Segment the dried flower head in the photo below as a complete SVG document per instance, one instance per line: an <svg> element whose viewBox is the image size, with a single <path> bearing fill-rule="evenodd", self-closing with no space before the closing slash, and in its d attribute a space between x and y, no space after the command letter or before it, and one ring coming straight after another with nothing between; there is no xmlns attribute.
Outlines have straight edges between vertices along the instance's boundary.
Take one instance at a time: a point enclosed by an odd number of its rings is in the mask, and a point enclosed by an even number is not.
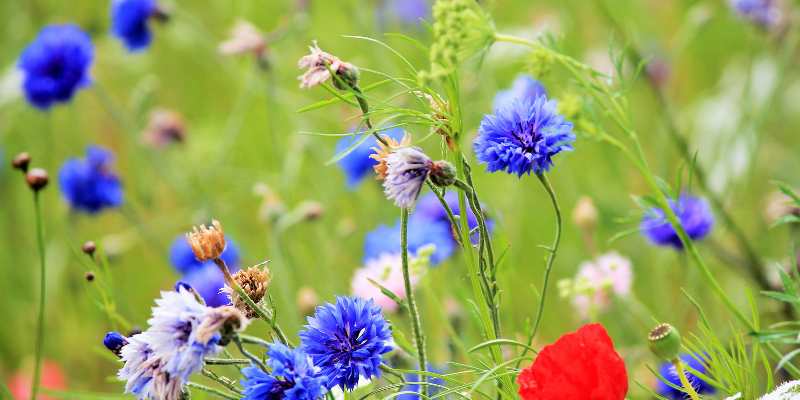
<svg viewBox="0 0 800 400"><path fill-rule="evenodd" d="M385 180L387 173L387 165L386 161L388 156L395 150L401 148L410 146L411 142L411 138L408 134L404 134L403 138L399 142L390 136L384 135L380 135L386 143L378 142L378 147L374 147L371 149L375 152L369 156L370 158L378 162L372 167L376 174L376 179L381 180Z"/></svg>
<svg viewBox="0 0 800 400"><path fill-rule="evenodd" d="M150 113L148 125L143 134L143 139L147 144L157 148L162 148L170 144L184 141L186 137L186 129L185 122L181 114L174 111L163 109L156 109Z"/></svg>
<svg viewBox="0 0 800 400"><path fill-rule="evenodd" d="M355 87L358 79L358 69L352 64L342 61L337 57L320 49L315 40L311 46L309 46L310 54L302 57L298 63L298 67L302 69L307 69L305 73L299 77L301 88L310 88L323 83L332 78L331 73L335 74L337 79L333 79L333 85L340 90L348 89L344 84L350 87Z"/></svg>
<svg viewBox="0 0 800 400"><path fill-rule="evenodd" d="M29 187L35 192L37 192L46 187L49 181L48 174L44 169L38 168L34 168L26 173L26 181Z"/></svg>
<svg viewBox="0 0 800 400"><path fill-rule="evenodd" d="M247 326L248 322L243 313L235 307L229 306L212 308L197 328L197 340L204 342L209 342L217 333L221 334L219 345L225 345L231 334L241 331Z"/></svg>
<svg viewBox="0 0 800 400"><path fill-rule="evenodd" d="M262 56L266 49L266 39L262 33L250 22L243 20L238 20L230 32L230 37L218 46L218 51L224 55L230 55L253 54L258 57Z"/></svg>
<svg viewBox="0 0 800 400"><path fill-rule="evenodd" d="M191 247L194 254L198 261L205 261L218 259L226 247L226 243L224 233L220 224L217 220L213 220L211 226L200 225L193 228L192 232L186 234L187 240Z"/></svg>
<svg viewBox="0 0 800 400"><path fill-rule="evenodd" d="M233 274L233 279L253 301L257 304L264 298L271 279L270 271L266 268L262 269L254 266L244 270L241 270ZM241 311L249 318L255 318L258 316L257 312L247 305L245 301L230 287L227 286L222 289L229 297L234 307Z"/></svg>
<svg viewBox="0 0 800 400"><path fill-rule="evenodd" d="M12 167L21 171L24 173L27 172L31 160L31 156L26 152L22 152L15 156L12 162Z"/></svg>

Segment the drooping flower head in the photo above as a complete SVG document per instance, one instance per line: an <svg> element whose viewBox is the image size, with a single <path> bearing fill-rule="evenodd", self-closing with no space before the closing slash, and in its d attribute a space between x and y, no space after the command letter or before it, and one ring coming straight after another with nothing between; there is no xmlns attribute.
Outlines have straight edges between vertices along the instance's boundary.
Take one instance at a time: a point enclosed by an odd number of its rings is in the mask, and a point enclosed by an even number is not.
<svg viewBox="0 0 800 400"><path fill-rule="evenodd" d="M610 304L613 296L626 297L630 292L632 281L632 270L630 260L613 251L599 256L595 260L587 261L581 264L573 285L572 303L580 315L584 317L592 315L592 311L601 311L607 308Z"/></svg>
<svg viewBox="0 0 800 400"><path fill-rule="evenodd" d="M412 215L409 220L408 233L408 248L410 253L416 253L423 247L432 245L434 249L430 259L431 266L435 266L452 256L458 247L449 224L416 218ZM392 226L380 225L366 235L364 246L364 262L368 264L370 260L386 255L401 254L400 222L398 221Z"/></svg>
<svg viewBox="0 0 800 400"><path fill-rule="evenodd" d="M355 86L358 79L358 69L353 65L343 61L331 54L321 50L315 41L309 48L310 54L302 57L298 62L298 67L302 69L307 69L305 73L299 77L301 88L310 88L321 84L332 78L331 72L336 75L336 79L333 79L333 85L342 91L348 88L343 85Z"/></svg>
<svg viewBox="0 0 800 400"><path fill-rule="evenodd" d="M379 162L372 156L376 154L376 149L378 146L378 140L371 134L365 138L360 135L355 134L341 138L337 143L335 151L338 155L349 150L349 153L338 161L338 165L346 175L347 184L350 189L355 188L372 170ZM404 137L404 132L401 128L396 127L380 131L380 134L385 138L398 141Z"/></svg>
<svg viewBox="0 0 800 400"><path fill-rule="evenodd" d="M106 208L116 207L122 204L123 198L122 185L117 175L112 169L114 156L110 151L100 147L91 146L86 149L86 155L84 159L71 158L64 163L59 172L59 185L63 196L73 209L90 213L96 213Z"/></svg>
<svg viewBox="0 0 800 400"><path fill-rule="evenodd" d="M573 124L566 121L556 110L557 103L543 95L533 99L515 99L509 104L496 109L494 114L486 115L481 122L478 135L474 142L474 149L480 162L486 164L489 172L502 171L520 176L531 173L540 174L550 170L553 164L552 158L560 152L572 150L571 143L576 139L572 132Z"/></svg>
<svg viewBox="0 0 800 400"><path fill-rule="evenodd" d="M288 400L318 400L325 394L325 378L320 371L312 362L311 358L301 348L291 349L281 343L274 343L269 346L267 364L271 373L265 372L257 366L253 365L241 370L244 377L241 381L243 388L243 400L283 399Z"/></svg>
<svg viewBox="0 0 800 400"><path fill-rule="evenodd" d="M671 199L669 203L671 208L677 217L690 239L695 240L701 240L709 234L713 226L714 220L710 207L705 199L684 193L676 200ZM645 236L653 243L660 246L670 246L677 249L683 249L683 244L662 210L657 208L651 208L643 217L640 227Z"/></svg>
<svg viewBox="0 0 800 400"><path fill-rule="evenodd" d="M23 73L23 91L30 104L42 110L48 109L52 104L69 101L77 90L90 84L89 70L92 62L94 49L89 36L76 25L66 24L64 25L51 25L42 29L34 40L24 49L18 61L18 67Z"/></svg>
<svg viewBox="0 0 800 400"><path fill-rule="evenodd" d="M307 354L311 356L314 364L322 369L322 373L327 377L326 388L332 388L338 386L345 390L351 390L355 388L360 378L369 379L380 375L380 366L383 362L382 355L392 350L392 337L391 328L384 318L380 308L373 301L354 297L337 297L335 305L328 303L317 308L314 316L308 318L308 323L300 334L301 346Z"/></svg>
<svg viewBox="0 0 800 400"><path fill-rule="evenodd" d="M394 300L382 293L381 289L370 282L371 280L376 282L396 295L401 299L405 299L406 295L403 276L401 254L397 252L392 254L388 253L382 253L378 257L367 260L365 266L356 271L351 284L353 294L358 297L372 300L386 312L395 312L399 306ZM416 286L425 270L418 268L410 268L410 277L412 288ZM417 260L413 259L409 261L412 266L418 266Z"/></svg>
<svg viewBox="0 0 800 400"><path fill-rule="evenodd" d="M205 269L207 267L217 268L212 261L199 261L194 254L190 245L187 241L185 236L180 235L171 243L169 258L171 264L180 274L188 274L194 271ZM233 240L226 236L225 240L227 245L219 257L233 270L238 269L240 262L240 253L238 247Z"/></svg>
<svg viewBox="0 0 800 400"><path fill-rule="evenodd" d="M739 16L763 28L770 28L776 26L780 21L782 14L779 4L777 0L729 0L729 4Z"/></svg>
<svg viewBox="0 0 800 400"><path fill-rule="evenodd" d="M148 47L152 40L152 34L148 22L158 11L156 0L113 0L111 4L111 29L113 34L122 41L128 50L132 52L140 51Z"/></svg>
<svg viewBox="0 0 800 400"><path fill-rule="evenodd" d="M395 205L402 208L412 208L418 197L424 183L434 166L433 161L424 153L419 149L411 147L404 147L395 150L386 157L386 163L387 171L385 179L383 181L384 191L387 198L394 201Z"/></svg>
<svg viewBox="0 0 800 400"><path fill-rule="evenodd" d="M493 109L497 109L511 107L513 100L523 100L527 99L532 102L541 96L546 96L547 93L544 87L540 82L528 75L520 74L516 78L509 89L500 91L496 94L493 103Z"/></svg>
<svg viewBox="0 0 800 400"><path fill-rule="evenodd" d="M715 388L685 368L686 376L689 382L698 394L712 394L716 392ZM686 394L668 385L659 379L656 385L656 392L660 395L667 398L675 400L682 400L687 398ZM678 387L682 387L679 377L674 366L671 362L663 362L659 369L659 375L666 380ZM691 368L702 374L707 374L707 367L701 356L689 354L681 354L680 359Z"/></svg>
<svg viewBox="0 0 800 400"><path fill-rule="evenodd" d="M581 327L578 331L564 335L554 343L546 346L539 352L533 364L522 371L518 377L519 395L524 400L602 399L607 400L624 400L628 389L628 379L624 362L614 348L613 343L601 324L589 324Z"/></svg>

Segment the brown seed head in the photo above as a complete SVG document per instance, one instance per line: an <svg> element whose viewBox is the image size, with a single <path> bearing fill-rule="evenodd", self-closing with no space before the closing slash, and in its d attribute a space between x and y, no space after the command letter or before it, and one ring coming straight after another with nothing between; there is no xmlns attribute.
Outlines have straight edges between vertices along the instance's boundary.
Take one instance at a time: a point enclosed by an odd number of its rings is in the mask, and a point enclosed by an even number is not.
<svg viewBox="0 0 800 400"><path fill-rule="evenodd" d="M378 141L378 147L374 147L371 149L375 152L369 156L370 158L377 161L377 163L373 168L376 174L376 179L381 180L385 179L388 172L388 167L385 159L396 149L402 147L408 147L411 143L411 137L405 134L400 143L387 135L380 136L385 140L387 144L384 144Z"/></svg>
<svg viewBox="0 0 800 400"><path fill-rule="evenodd" d="M92 257L94 253L96 250L96 246L95 242L91 241L86 241L81 247L82 252L86 254L91 257Z"/></svg>
<svg viewBox="0 0 800 400"><path fill-rule="evenodd" d="M271 280L271 276L268 268L251 267L245 270L241 270L233 274L233 278L248 296L257 304L264 298ZM222 289L229 297L234 307L241 311L249 318L255 318L259 315L250 307L246 303L234 289L226 286Z"/></svg>
<svg viewBox="0 0 800 400"><path fill-rule="evenodd" d="M16 169L20 170L24 173L27 172L29 164L31 160L30 154L26 152L22 152L15 156L12 162L12 167Z"/></svg>
<svg viewBox="0 0 800 400"><path fill-rule="evenodd" d="M28 185L33 191L37 192L47 186L49 180L47 172L43 169L39 168L34 168L26 173L26 181Z"/></svg>
<svg viewBox="0 0 800 400"><path fill-rule="evenodd" d="M220 224L217 220L213 220L211 226L200 225L193 228L192 232L186 234L187 240L197 260L202 262L210 260L218 259L226 247L226 243L223 230Z"/></svg>

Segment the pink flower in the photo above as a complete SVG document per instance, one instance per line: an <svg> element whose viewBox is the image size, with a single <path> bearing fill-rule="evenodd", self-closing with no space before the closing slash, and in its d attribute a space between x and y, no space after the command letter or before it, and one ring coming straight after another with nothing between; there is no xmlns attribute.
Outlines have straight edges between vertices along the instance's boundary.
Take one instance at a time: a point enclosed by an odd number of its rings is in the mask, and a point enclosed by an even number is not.
<svg viewBox="0 0 800 400"><path fill-rule="evenodd" d="M369 280L371 279L392 292L401 299L405 299L406 295L402 271L402 262L400 254L381 253L380 257L369 259L364 267L356 271L351 283L352 291L355 296L367 299L371 299L386 312L392 312L397 310L398 304L393 300L381 292L381 289L372 284ZM415 273L413 265L410 268L412 286L416 286L419 281L419 274Z"/></svg>
<svg viewBox="0 0 800 400"><path fill-rule="evenodd" d="M358 72L356 67L349 63L341 61L338 57L321 50L315 41L309 48L310 54L302 57L298 63L298 67L302 69L308 69L305 73L299 77L301 88L310 88L325 82L331 78L331 72L335 73L341 79L347 83L352 83L357 76ZM339 87L339 83L334 80L334 86Z"/></svg>
<svg viewBox="0 0 800 400"><path fill-rule="evenodd" d="M592 312L605 310L611 303L612 295L624 297L630 293L632 281L632 272L630 260L613 251L599 256L594 260L585 262L580 265L578 273L574 281L574 289L573 304L583 317L591 316Z"/></svg>
<svg viewBox="0 0 800 400"><path fill-rule="evenodd" d="M263 54L266 49L266 40L264 36L254 25L247 21L238 20L231 31L230 38L220 44L218 48L220 53L226 55L235 55L251 53L259 56Z"/></svg>

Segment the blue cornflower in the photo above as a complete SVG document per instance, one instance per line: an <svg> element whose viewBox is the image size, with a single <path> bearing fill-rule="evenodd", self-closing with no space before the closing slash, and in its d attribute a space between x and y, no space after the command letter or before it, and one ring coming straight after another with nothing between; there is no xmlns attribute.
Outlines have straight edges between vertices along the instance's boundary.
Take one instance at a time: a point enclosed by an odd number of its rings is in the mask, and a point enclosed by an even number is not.
<svg viewBox="0 0 800 400"><path fill-rule="evenodd" d="M386 13L396 18L401 22L408 24L418 24L422 20L428 17L431 11L431 7L427 0L388 0L385 6Z"/></svg>
<svg viewBox="0 0 800 400"><path fill-rule="evenodd" d="M164 364L163 360L155 356L154 352L147 339L149 335L141 333L128 338L128 344L122 347L120 357L124 364L117 374L118 379L126 382L125 392L134 395L140 400L163 399L179 399L183 385L180 379L165 372L163 368Z"/></svg>
<svg viewBox="0 0 800 400"><path fill-rule="evenodd" d="M253 364L241 370L244 377L241 381L243 388L243 400L285 399L290 400L315 400L321 398L326 391L324 386L326 378L322 375L319 368L313 365L310 357L301 349L291 349L281 343L274 343L269 346L267 363L271 371L269 374Z"/></svg>
<svg viewBox="0 0 800 400"><path fill-rule="evenodd" d="M93 59L93 46L88 35L77 26L72 24L51 25L42 29L32 43L25 48L18 61L18 66L24 74L23 85L23 90L27 99L33 106L44 110L56 103L69 101L77 89L90 84L89 70Z"/></svg>
<svg viewBox="0 0 800 400"><path fill-rule="evenodd" d="M380 366L383 362L382 356L392 350L392 335L390 326L384 318L380 308L373 301L360 298L358 297L336 297L336 304L328 303L317 308L314 316L308 318L308 323L299 334L303 350L312 357L313 363L322 369L322 373L327 377L326 388L340 387L344 390L351 390L356 387L360 378L368 379L380 376Z"/></svg>
<svg viewBox="0 0 800 400"><path fill-rule="evenodd" d="M120 206L123 200L122 185L116 173L111 169L114 157L110 151L96 146L89 146L86 151L85 159L71 158L64 163L59 172L59 185L63 196L69 203L72 208L89 213L97 213L105 208Z"/></svg>
<svg viewBox="0 0 800 400"><path fill-rule="evenodd" d="M685 393L671 387L659 379L656 385L656 392L660 395L667 398L675 400L682 400L688 398ZM693 375L687 368L686 375L689 382L698 394L711 394L715 393L715 388L697 376ZM680 387L682 387L679 377L673 364L669 362L665 362L660 366L659 375L674 385ZM683 354L679 357L682 361L694 370L702 374L707 374L707 368L702 358L698 355Z"/></svg>
<svg viewBox="0 0 800 400"><path fill-rule="evenodd" d="M148 21L157 11L157 5L155 0L113 0L111 6L111 25L112 33L120 39L129 50L133 52L145 49L150 43L152 39L152 34L148 25Z"/></svg>
<svg viewBox="0 0 800 400"><path fill-rule="evenodd" d="M173 242L170 248L169 260L172 265L177 271L183 274L188 274L194 271L204 269L207 267L217 268L213 261L202 262L197 260L185 236L179 235ZM231 238L225 236L226 246L220 257L232 270L238 269L240 262L240 257L238 248Z"/></svg>
<svg viewBox="0 0 800 400"><path fill-rule="evenodd" d="M386 174L383 180L384 193L389 200L393 200L395 205L399 207L409 209L413 207L421 191L423 184L433 170L434 163L421 149L412 147L402 147L394 150L385 157L386 167Z"/></svg>
<svg viewBox="0 0 800 400"><path fill-rule="evenodd" d="M360 143L338 162L338 166L342 169L346 176L347 184L350 189L354 189L362 180L372 172L373 166L377 164L377 161L369 157L376 152L372 149L378 146L377 139L371 134L367 137L363 139L362 134L354 134L342 138L337 142L335 151L339 155L358 143ZM397 141L401 140L405 133L400 127L389 128L378 133L387 136Z"/></svg>
<svg viewBox="0 0 800 400"><path fill-rule="evenodd" d="M521 100L528 99L534 102L538 97L547 95L545 88L540 82L528 75L520 74L515 79L510 89L499 91L495 96L493 103L493 109L497 109L509 107L514 100Z"/></svg>
<svg viewBox="0 0 800 400"><path fill-rule="evenodd" d="M773 0L729 0L731 7L743 18L755 24L765 28L769 28L777 25L781 17L781 11L777 1Z"/></svg>
<svg viewBox="0 0 800 400"><path fill-rule="evenodd" d="M427 245L434 245L435 249L430 259L431 265L436 265L451 257L457 246L448 222L439 222L412 217L409 221L408 239L409 253L414 255L421 248ZM366 235L364 247L364 262L377 258L382 254L397 254L401 253L400 232L400 225L399 220L394 226L381 225Z"/></svg>
<svg viewBox="0 0 800 400"><path fill-rule="evenodd" d="M677 200L669 200L670 205L690 239L699 241L709 234L713 226L714 220L709 204L704 199L686 194L682 194ZM679 249L683 249L683 244L661 209L652 207L643 217L640 228L646 237L655 244L661 246L669 246Z"/></svg>
<svg viewBox="0 0 800 400"><path fill-rule="evenodd" d="M413 392L411 393L403 393L396 396L396 400L419 400L422 398L419 394L421 391L421 387L420 383L422 380L418 374L408 373L410 374L405 374L405 381L408 383L402 387L400 391L403 392ZM442 391L445 384L444 379L437 377L423 377L428 384L423 386L422 389L427 388L427 392L429 396L435 395ZM429 366L427 371L439 374L444 373L441 369Z"/></svg>
<svg viewBox="0 0 800 400"><path fill-rule="evenodd" d="M553 164L552 157L564 150L572 150L571 143L576 139L572 132L572 123L566 121L556 110L556 102L548 99L544 95L534 99L515 99L509 104L495 110L494 114L486 115L481 122L478 135L474 141L474 149L480 162L487 164L488 172L503 171L520 176L531 173L540 174L549 170Z"/></svg>

